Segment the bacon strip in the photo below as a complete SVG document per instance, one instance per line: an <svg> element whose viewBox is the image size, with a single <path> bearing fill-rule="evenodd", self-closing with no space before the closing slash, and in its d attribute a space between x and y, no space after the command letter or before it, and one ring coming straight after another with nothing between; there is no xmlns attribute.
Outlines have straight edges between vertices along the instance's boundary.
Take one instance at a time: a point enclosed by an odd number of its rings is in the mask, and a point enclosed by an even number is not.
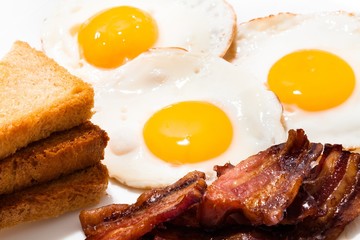
<svg viewBox="0 0 360 240"><path fill-rule="evenodd" d="M318 143L310 143L302 130L290 130L287 142L274 146L235 165L214 166L218 176L217 180L207 187L204 179L205 175L197 171L190 173L176 183L165 188L151 190L143 193L133 205L115 204L96 209L81 212L80 219L84 232L88 240L106 239L177 240L183 239L202 240L265 240L320 239L335 240L349 223L360 215L360 154L343 150L341 145L326 144L323 151L323 145Z"/></svg>
<svg viewBox="0 0 360 240"><path fill-rule="evenodd" d="M190 173L172 185L167 187L148 191L141 195L135 204L129 205L110 205L94 210L82 211L80 214L80 220L87 240L100 240L117 239L126 240L137 239L149 232L159 224L171 220L182 213L201 200L203 194L206 188L205 175L206 174L196 171ZM88 216L96 215L92 217Z"/></svg>
<svg viewBox="0 0 360 240"><path fill-rule="evenodd" d="M312 196L316 203L318 208L317 213L306 218L298 224L298 235L302 237L313 236L326 236L326 239L336 239L343 230L346 225L357 217L360 213L360 198L359 194L360 186L360 173L359 169L360 159L360 154L342 150L342 145L332 145L326 144L324 152L318 166L314 169L316 177L305 182L303 188Z"/></svg>
<svg viewBox="0 0 360 240"><path fill-rule="evenodd" d="M221 231L211 231L207 232L202 229L187 228L175 227L171 227L167 226L167 227L163 229L159 228L154 231L152 236L148 235L146 239L161 240L182 240L186 239L197 240L281 240L286 238L275 237L269 232L263 230L248 226L238 226L235 228L229 228L221 229Z"/></svg>
<svg viewBox="0 0 360 240"><path fill-rule="evenodd" d="M81 211L80 216L79 214L80 221L82 225L83 230L86 236L96 235L99 231L97 228L98 225L102 225L104 222L108 222L111 221L119 216L130 207L129 206L128 204L111 204L106 206L94 209L87 210Z"/></svg>
<svg viewBox="0 0 360 240"><path fill-rule="evenodd" d="M253 225L274 225L280 222L283 218L285 210L290 204L296 196L305 176L309 174L311 168L310 164L318 159L322 151L322 145L309 142L303 130L290 130L288 139L286 143L273 146L268 149L248 158L240 163L230 170L226 170L218 179L209 186L200 205L199 210L200 223L204 226L209 227L213 227L221 225L226 219L228 215L235 212L243 214Z"/></svg>

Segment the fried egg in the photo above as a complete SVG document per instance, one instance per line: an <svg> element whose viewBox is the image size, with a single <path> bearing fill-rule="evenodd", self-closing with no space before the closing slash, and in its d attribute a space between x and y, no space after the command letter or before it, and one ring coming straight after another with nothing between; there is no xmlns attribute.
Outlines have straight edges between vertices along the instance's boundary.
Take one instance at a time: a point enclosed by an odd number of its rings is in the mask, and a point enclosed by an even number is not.
<svg viewBox="0 0 360 240"><path fill-rule="evenodd" d="M152 49L142 54L122 67L122 70L117 79L110 79L95 97L95 112L92 121L106 130L110 138L104 160L112 177L129 186L139 188L161 187L172 183L190 171L197 170L205 172L209 182L215 177L214 165L222 165L228 162L235 164L249 156L274 144L285 140L286 134L281 121L282 108L276 96L256 81L242 67L236 67L217 56L192 53L179 49L170 48Z"/></svg>
<svg viewBox="0 0 360 240"><path fill-rule="evenodd" d="M106 1L92 0L85 0L81 1L62 1L56 11L48 16L44 24L42 32L42 47L46 54L51 57L74 74L89 82L106 81L110 78L116 78L118 68L129 61L150 48L167 47L176 47L185 49L191 52L196 52L221 56L225 54L235 35L236 17L232 7L223 0L154 0L150 1L142 0L110 0Z"/></svg>
<svg viewBox="0 0 360 240"><path fill-rule="evenodd" d="M360 90L358 82L360 75L360 56L356 51L360 46L360 20L358 16L344 12L324 12L316 14L295 14L287 13L256 19L239 25L236 46L235 58L230 60L233 64L244 66L251 72L263 83L278 96L284 107L284 117L286 128L303 128L312 141L326 143L338 143L350 148L360 146Z"/></svg>

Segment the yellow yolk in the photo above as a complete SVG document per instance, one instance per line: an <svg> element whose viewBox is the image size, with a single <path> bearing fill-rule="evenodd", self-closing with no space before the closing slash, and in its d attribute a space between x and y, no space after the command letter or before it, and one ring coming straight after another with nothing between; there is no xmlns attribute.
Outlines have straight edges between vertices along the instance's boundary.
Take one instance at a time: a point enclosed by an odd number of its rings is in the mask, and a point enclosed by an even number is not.
<svg viewBox="0 0 360 240"><path fill-rule="evenodd" d="M114 68L126 63L129 59L133 59L141 53L153 46L157 38L158 32L155 20L147 13L137 8L126 6L119 6L99 13L89 19L81 25L78 34L78 41L81 55L86 61L95 66L103 68Z"/></svg>
<svg viewBox="0 0 360 240"><path fill-rule="evenodd" d="M198 101L188 101L174 104L162 109L154 114L146 123L143 130L144 139L147 146L153 154L165 161L177 164L192 163L204 161L216 157L225 151L229 146L232 140L233 133L232 124L224 111L212 104Z"/></svg>
<svg viewBox="0 0 360 240"><path fill-rule="evenodd" d="M347 100L351 95L355 87L355 76L351 67L341 58L333 54L324 51L316 50L301 50L287 55L282 58L273 65L268 76L268 86L279 98L281 102L289 104L295 104L301 109L309 111L317 111L326 110L338 106Z"/></svg>

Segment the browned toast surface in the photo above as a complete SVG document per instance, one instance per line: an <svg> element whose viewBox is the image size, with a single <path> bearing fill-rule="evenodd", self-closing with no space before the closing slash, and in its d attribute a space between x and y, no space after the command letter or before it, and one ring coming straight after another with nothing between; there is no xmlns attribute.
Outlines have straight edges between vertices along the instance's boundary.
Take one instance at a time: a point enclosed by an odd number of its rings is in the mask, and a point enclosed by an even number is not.
<svg viewBox="0 0 360 240"><path fill-rule="evenodd" d="M86 207L99 202L101 197L104 196L108 183L108 172L106 167L100 163L47 183L37 185L12 194L0 196L0 228L9 227L21 223L56 217L67 212Z"/></svg>
<svg viewBox="0 0 360 240"><path fill-rule="evenodd" d="M19 150L12 155L0 161L0 194L9 193L23 188L55 179L59 177L90 166L95 164L104 158L104 152L108 139L106 132L90 122L87 122L69 130L54 133L47 138L31 143L26 147Z"/></svg>
<svg viewBox="0 0 360 240"><path fill-rule="evenodd" d="M1 159L13 153L18 149L34 141L47 137L53 132L69 129L82 123L91 118L94 101L94 92L92 87L87 83L72 75L64 68L48 57L43 53L32 48L26 42L16 41L9 53L0 61L0 159Z"/></svg>

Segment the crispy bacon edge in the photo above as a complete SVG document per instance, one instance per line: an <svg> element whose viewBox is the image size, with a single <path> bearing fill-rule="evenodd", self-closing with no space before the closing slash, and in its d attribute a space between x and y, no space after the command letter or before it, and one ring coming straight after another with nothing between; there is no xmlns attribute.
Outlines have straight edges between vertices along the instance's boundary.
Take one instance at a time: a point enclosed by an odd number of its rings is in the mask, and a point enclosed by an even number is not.
<svg viewBox="0 0 360 240"><path fill-rule="evenodd" d="M254 225L275 225L282 221L286 209L291 203L296 196L303 181L304 177L308 175L311 169L311 164L317 160L322 151L322 144L310 143L302 129L297 130L290 130L288 139L285 143L273 146L264 151L250 157L228 170L221 169L220 177L211 184L208 188L199 207L199 216L201 225L207 227L215 227L225 223L229 216L236 221L246 221Z"/></svg>
<svg viewBox="0 0 360 240"><path fill-rule="evenodd" d="M88 211L89 216L85 217L87 223L88 231L98 236L90 235L87 239L110 239L174 240L181 239L204 240L260 239L264 240L319 239L333 240L339 236L347 224L354 220L360 213L360 154L343 150L341 145L334 145L326 144L323 152L320 158L317 157L320 144L309 144L310 148L302 148L308 141L302 130L297 130L295 135L289 131L289 138L286 143L278 145L282 153L292 148L288 141L293 141L295 157L298 151L305 152L310 156L305 156L306 160L296 161L294 166L292 157L283 165L291 164L290 169L300 170L301 183L294 198L287 202L288 207L283 209L283 218L278 224L269 226L253 224L249 221L244 225L241 221L237 223L238 216L232 212L228 213L224 224L205 228L201 226L196 217L200 216L196 209L204 203L198 200L179 210L174 214L166 220L154 221L158 223L150 227L145 227L145 231L137 226L129 226L136 234L125 239L124 235L111 234L106 235L97 233L99 224L113 218L123 217L125 212L134 205L141 205L154 195L154 191L164 192L160 189L148 191L141 195L136 203L132 205L120 204L115 204L105 207ZM220 178L237 168L230 164L215 167ZM205 181L203 187L200 195L204 194L206 187ZM148 211L158 215L162 212L156 213L155 209ZM141 214L146 214L146 209L136 217L141 218ZM114 232L103 229L99 232ZM164 208L158 201L158 208ZM311 168L316 158L316 166ZM134 220L124 219L129 223ZM251 171L243 173L252 175ZM174 204L174 208L178 208L178 204ZM189 218L193 222L189 226ZM170 206L165 204L165 209ZM285 188L291 191L293 188ZM152 221L146 221L147 225ZM130 215L135 214L130 211Z"/></svg>
<svg viewBox="0 0 360 240"><path fill-rule="evenodd" d="M123 204L105 206L94 210L85 210L81 211L79 216L81 224L87 240L114 239L128 240L137 239L149 232L159 224L171 220L201 200L207 186L205 180L205 174L201 172L195 171L189 173L178 181L171 185L164 188L155 189L147 191L140 195L136 203L129 205L121 205Z"/></svg>
<svg viewBox="0 0 360 240"><path fill-rule="evenodd" d="M303 219L298 217L298 224L296 224L296 230L292 235L304 238L315 237L329 239L336 239L344 229L346 225L355 219L360 213L360 154L344 150L341 145L334 145L326 144L321 158L318 165L314 168L311 176L304 183L302 187L304 192L309 196L316 205L316 212L312 214L305 214L307 216ZM299 205L308 206L306 201ZM297 211L304 214L304 207L301 211Z"/></svg>
<svg viewBox="0 0 360 240"><path fill-rule="evenodd" d="M360 154L344 150L341 145L334 145L326 144L323 153L309 173L304 179L299 191L291 205L286 209L284 218L279 224L271 226L254 226L241 224L237 225L227 223L227 224L220 227L204 229L193 224L189 227L181 223L181 219L176 219L153 231L153 238L147 239L164 240L180 240L185 235L187 239L198 240L213 240L252 239L273 240L322 239L333 240L337 239L347 225L360 215ZM227 169L222 169L223 173L232 170L232 165ZM192 219L190 214L186 219Z"/></svg>

